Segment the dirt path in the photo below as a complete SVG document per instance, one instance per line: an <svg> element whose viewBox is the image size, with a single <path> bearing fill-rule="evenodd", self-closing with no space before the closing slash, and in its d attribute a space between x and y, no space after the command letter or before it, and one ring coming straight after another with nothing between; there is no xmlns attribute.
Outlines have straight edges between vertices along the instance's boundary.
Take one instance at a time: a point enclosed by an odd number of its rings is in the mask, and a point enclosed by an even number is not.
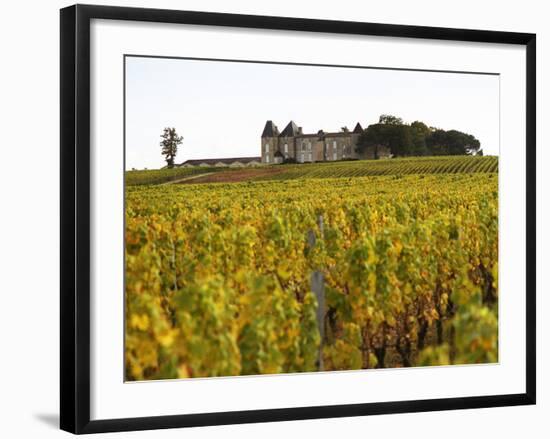
<svg viewBox="0 0 550 439"><path fill-rule="evenodd" d="M169 181L159 184L162 185L166 185L183 183L187 181L188 180L194 180L200 177L209 176L215 172L211 172L209 173L205 173L199 174L183 177L179 179Z"/></svg>
<svg viewBox="0 0 550 439"><path fill-rule="evenodd" d="M201 174L192 179L187 178L174 183L188 184L209 183L225 183L249 181L261 177L271 176L279 174L284 171L284 169L274 168L245 168L243 169L234 169L206 174Z"/></svg>

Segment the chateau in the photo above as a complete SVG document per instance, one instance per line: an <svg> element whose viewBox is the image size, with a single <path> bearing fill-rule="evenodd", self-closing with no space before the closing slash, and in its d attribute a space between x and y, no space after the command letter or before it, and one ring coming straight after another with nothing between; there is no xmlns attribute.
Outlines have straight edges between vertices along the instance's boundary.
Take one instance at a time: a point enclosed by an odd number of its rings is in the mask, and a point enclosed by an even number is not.
<svg viewBox="0 0 550 439"><path fill-rule="evenodd" d="M325 132L321 130L314 134L304 134L302 128L297 126L293 121L289 122L281 133L275 124L270 120L266 122L261 137L261 157L216 158L208 159L196 159L188 160L177 166L190 167L196 166L219 167L247 167L262 164L276 164L288 162L295 162L300 163L357 159L374 159L390 157L390 152L388 148L381 145L369 148L361 154L357 153L356 146L363 129L358 122L352 132L345 128L338 132Z"/></svg>
<svg viewBox="0 0 550 439"><path fill-rule="evenodd" d="M364 130L358 122L352 132L344 128L341 132L325 132L321 130L314 134L304 134L302 128L298 126L291 120L281 133L275 124L270 120L266 122L261 138L261 162L265 164L282 163L288 161L300 163L326 161L333 161L349 159L376 159L390 156L388 148L381 146L370 148L362 154L356 153L356 146L360 135Z"/></svg>

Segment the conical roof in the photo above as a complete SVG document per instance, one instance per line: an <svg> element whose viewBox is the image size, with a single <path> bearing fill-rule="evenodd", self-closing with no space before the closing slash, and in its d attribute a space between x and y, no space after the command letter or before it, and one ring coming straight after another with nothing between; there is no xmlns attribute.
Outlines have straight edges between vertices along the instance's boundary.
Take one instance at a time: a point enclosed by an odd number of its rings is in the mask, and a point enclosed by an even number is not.
<svg viewBox="0 0 550 439"><path fill-rule="evenodd" d="M291 120L285 128L280 135L280 137L293 137L299 134L300 132L299 127Z"/></svg>
<svg viewBox="0 0 550 439"><path fill-rule="evenodd" d="M363 131L363 129L359 122L358 122L355 127L353 131L353 133L362 133Z"/></svg>
<svg viewBox="0 0 550 439"><path fill-rule="evenodd" d="M275 137L279 135L279 131L276 125L270 120L268 120L265 125L264 129L262 133L262 138L269 137Z"/></svg>

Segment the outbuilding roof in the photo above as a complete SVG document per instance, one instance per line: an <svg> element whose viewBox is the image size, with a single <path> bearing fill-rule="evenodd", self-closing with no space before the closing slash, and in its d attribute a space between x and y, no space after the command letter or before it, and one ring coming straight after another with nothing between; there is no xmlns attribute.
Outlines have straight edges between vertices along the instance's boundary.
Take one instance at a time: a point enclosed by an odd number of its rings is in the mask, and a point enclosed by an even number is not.
<svg viewBox="0 0 550 439"><path fill-rule="evenodd" d="M192 159L184 162L179 166L188 165L197 165L204 164L213 165L219 163L227 164L238 163L247 164L256 161L261 163L261 157L238 157L236 158L224 158L202 159Z"/></svg>

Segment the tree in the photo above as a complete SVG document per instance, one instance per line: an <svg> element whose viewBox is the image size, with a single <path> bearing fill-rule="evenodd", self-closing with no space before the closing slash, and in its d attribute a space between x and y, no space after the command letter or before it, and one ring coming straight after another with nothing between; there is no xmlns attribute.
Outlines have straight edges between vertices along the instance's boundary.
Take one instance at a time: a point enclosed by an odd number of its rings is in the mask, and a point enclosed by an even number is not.
<svg viewBox="0 0 550 439"><path fill-rule="evenodd" d="M374 158L378 160L378 150L379 146L389 146L387 141L387 137L385 133L384 126L381 124L374 124L368 126L360 135L358 139L356 147L356 151L358 154L362 154L369 148L374 148Z"/></svg>
<svg viewBox="0 0 550 439"><path fill-rule="evenodd" d="M382 114L379 118L379 122L380 124L391 125L403 125L403 120L400 118L392 115L386 114Z"/></svg>
<svg viewBox="0 0 550 439"><path fill-rule="evenodd" d="M426 142L430 155L448 155L447 138L447 134L445 130L439 129L434 129L426 138Z"/></svg>
<svg viewBox="0 0 550 439"><path fill-rule="evenodd" d="M392 125L390 133L390 147L391 153L395 156L405 156L412 155L413 149L413 142L412 138L411 127L408 125L400 124L402 125Z"/></svg>
<svg viewBox="0 0 550 439"><path fill-rule="evenodd" d="M472 155L476 153L480 148L480 142L472 135L455 130L447 131L448 139L449 151L451 155L460 155L465 154Z"/></svg>
<svg viewBox="0 0 550 439"><path fill-rule="evenodd" d="M170 128L168 127L163 129L165 130L161 136L162 140L159 145L162 147L161 154L165 156L168 168L172 168L174 165L174 160L177 153L178 146L183 142L183 137L177 135L175 128Z"/></svg>
<svg viewBox="0 0 550 439"><path fill-rule="evenodd" d="M436 129L426 137L426 143L431 155L471 155L476 153L480 148L480 142L472 135L455 130L446 131L441 129Z"/></svg>
<svg viewBox="0 0 550 439"><path fill-rule="evenodd" d="M370 125L360 134L355 151L362 154L372 147L375 159L379 157L379 148L383 146L389 149L393 156L453 155L472 155L480 152L480 142L472 135L455 130L447 131L431 127L420 121L414 121L410 125L403 122L401 118L392 115L382 114L379 119L379 123Z"/></svg>
<svg viewBox="0 0 550 439"><path fill-rule="evenodd" d="M380 146L386 146L394 156L402 156L409 155L412 149L412 139L410 126L402 124L392 123L396 121L401 119L395 118L393 122L391 123L381 123L369 125L359 137L357 144L356 150L359 154L363 153L369 148L374 148L374 158L378 160L379 156L378 150Z"/></svg>
<svg viewBox="0 0 550 439"><path fill-rule="evenodd" d="M426 142L426 137L431 133L431 129L427 125L420 121L415 121L410 125L411 131L412 145L412 149L411 153L415 156L423 156L429 153Z"/></svg>

